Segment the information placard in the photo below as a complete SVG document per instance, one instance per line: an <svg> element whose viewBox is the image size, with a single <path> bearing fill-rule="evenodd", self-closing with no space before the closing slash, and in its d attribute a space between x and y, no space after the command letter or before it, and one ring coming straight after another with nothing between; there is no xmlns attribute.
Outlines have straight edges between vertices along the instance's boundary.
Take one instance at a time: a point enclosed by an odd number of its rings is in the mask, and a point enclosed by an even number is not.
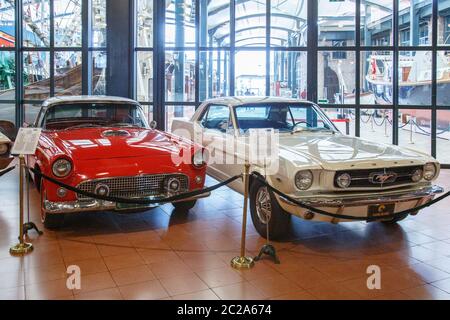
<svg viewBox="0 0 450 320"><path fill-rule="evenodd" d="M20 128L16 138L15 142L11 151L11 154L16 155L30 155L35 154L39 139L42 129L40 128Z"/></svg>

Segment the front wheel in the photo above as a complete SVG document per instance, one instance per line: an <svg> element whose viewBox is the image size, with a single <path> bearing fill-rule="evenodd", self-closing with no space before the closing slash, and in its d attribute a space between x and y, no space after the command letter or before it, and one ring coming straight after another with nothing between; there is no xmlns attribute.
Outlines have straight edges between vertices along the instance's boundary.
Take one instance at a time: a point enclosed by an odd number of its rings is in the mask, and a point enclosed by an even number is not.
<svg viewBox="0 0 450 320"><path fill-rule="evenodd" d="M172 204L175 208L176 211L181 212L187 212L195 206L197 201L195 200L191 201L181 202L176 202L172 203Z"/></svg>
<svg viewBox="0 0 450 320"><path fill-rule="evenodd" d="M291 216L282 209L273 193L264 185L260 181L255 181L250 188L250 207L251 217L256 230L262 237L267 238L267 225L269 228L269 239L280 239L287 234L289 229Z"/></svg>
<svg viewBox="0 0 450 320"><path fill-rule="evenodd" d="M46 192L44 183L41 181L40 193L41 199L41 209L41 220L45 227L45 228L50 229L57 229L61 228L64 222L64 218L65 218L64 214L50 214L46 213L46 211L44 207L44 205L46 198Z"/></svg>

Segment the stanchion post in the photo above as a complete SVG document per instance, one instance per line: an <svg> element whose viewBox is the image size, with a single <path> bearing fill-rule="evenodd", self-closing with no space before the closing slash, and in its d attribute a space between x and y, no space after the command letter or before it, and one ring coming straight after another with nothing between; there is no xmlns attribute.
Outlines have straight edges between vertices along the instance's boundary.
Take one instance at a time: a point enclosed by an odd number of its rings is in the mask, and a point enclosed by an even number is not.
<svg viewBox="0 0 450 320"><path fill-rule="evenodd" d="M254 261L252 257L245 256L246 252L246 237L247 215L248 204L249 190L249 179L250 165L247 161L245 164L245 168L243 176L244 190L243 218L242 223L241 249L240 256L233 258L231 262L231 266L236 269L248 269L254 267Z"/></svg>
<svg viewBox="0 0 450 320"><path fill-rule="evenodd" d="M371 115L371 131L374 132L375 132L374 126L374 122L375 112Z"/></svg>
<svg viewBox="0 0 450 320"><path fill-rule="evenodd" d="M385 124L385 137L389 137L388 130L388 117L386 114L384 117L385 122L384 120Z"/></svg>
<svg viewBox="0 0 450 320"><path fill-rule="evenodd" d="M411 115L409 122L410 120L410 144L414 144L413 137L413 129L414 119Z"/></svg>
<svg viewBox="0 0 450 320"><path fill-rule="evenodd" d="M20 182L19 189L19 219L20 223L19 228L19 243L15 245L10 248L10 254L15 255L23 255L29 253L33 251L33 245L29 243L24 242L24 228L23 230L24 222L24 178L25 162L24 155L19 155L19 184Z"/></svg>

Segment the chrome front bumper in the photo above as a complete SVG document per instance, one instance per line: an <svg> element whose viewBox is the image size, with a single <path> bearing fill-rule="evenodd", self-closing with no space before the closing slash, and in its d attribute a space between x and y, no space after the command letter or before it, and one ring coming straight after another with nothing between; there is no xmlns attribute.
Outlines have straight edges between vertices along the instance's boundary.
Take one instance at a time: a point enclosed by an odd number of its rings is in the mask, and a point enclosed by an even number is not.
<svg viewBox="0 0 450 320"><path fill-rule="evenodd" d="M328 212L336 214L343 214L358 217L368 217L368 207L372 205L395 204L395 212L413 209L430 201L438 194L442 193L444 189L438 186L427 186L418 189L410 190L401 190L380 195L378 193L353 196L351 195L342 196L336 195L328 195L324 197L317 196L316 198L307 198L295 197L296 200L301 201L310 206L315 207ZM351 221L353 220L341 220L317 214L313 214L284 198L276 196L284 210L290 213L306 219L331 222Z"/></svg>
<svg viewBox="0 0 450 320"><path fill-rule="evenodd" d="M81 200L66 202L53 202L46 200L44 202L44 207L47 214L60 214L71 213L94 212L107 211L124 212L134 210L138 210L149 209L160 206L165 203L157 203L149 205L134 205L130 206L126 205L122 208L118 208L118 204L114 202L92 199L85 200ZM198 196L185 199L182 200L183 202L196 200L202 198L208 197L211 193L206 193ZM167 197L173 196L175 195L167 195ZM180 200L175 202L181 202ZM152 199L151 197L148 199Z"/></svg>

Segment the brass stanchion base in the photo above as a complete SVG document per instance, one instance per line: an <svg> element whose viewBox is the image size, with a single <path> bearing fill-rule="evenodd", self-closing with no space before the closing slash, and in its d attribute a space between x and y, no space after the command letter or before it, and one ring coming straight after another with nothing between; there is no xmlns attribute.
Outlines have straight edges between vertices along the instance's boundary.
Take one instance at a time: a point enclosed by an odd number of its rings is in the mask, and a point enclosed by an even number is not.
<svg viewBox="0 0 450 320"><path fill-rule="evenodd" d="M27 254L33 251L33 245L29 243L20 243L10 248L10 254L13 255L22 255Z"/></svg>
<svg viewBox="0 0 450 320"><path fill-rule="evenodd" d="M236 269L249 269L253 267L254 267L254 262L253 258L249 257L236 257L231 260L231 266Z"/></svg>

